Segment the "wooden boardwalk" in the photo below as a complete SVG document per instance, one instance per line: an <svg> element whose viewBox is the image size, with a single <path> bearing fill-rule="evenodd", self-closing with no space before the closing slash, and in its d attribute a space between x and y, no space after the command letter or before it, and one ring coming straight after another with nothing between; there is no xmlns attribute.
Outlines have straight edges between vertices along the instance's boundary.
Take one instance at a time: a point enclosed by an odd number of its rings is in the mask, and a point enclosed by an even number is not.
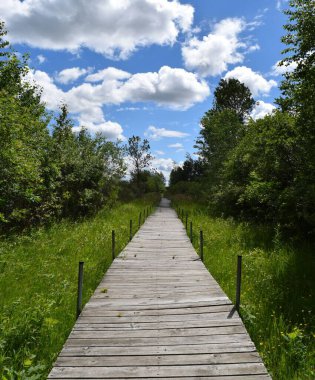
<svg viewBox="0 0 315 380"><path fill-rule="evenodd" d="M178 379L265 380L270 378L240 318L234 310L231 302L203 265L188 238L182 224L173 210L169 208L168 201L164 199L156 212L150 216L132 240L115 260L83 311L72 331L50 374L48 379L119 379L142 378Z"/></svg>

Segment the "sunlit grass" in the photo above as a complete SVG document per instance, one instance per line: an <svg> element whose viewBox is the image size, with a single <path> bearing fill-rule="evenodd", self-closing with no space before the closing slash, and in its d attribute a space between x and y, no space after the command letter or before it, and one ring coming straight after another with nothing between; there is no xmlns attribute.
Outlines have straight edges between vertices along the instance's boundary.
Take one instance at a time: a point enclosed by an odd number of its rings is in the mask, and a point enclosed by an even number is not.
<svg viewBox="0 0 315 380"><path fill-rule="evenodd" d="M92 294L112 261L111 242L111 232L114 228L116 235L116 252L120 252L129 240L129 219L133 220L134 232L138 226L139 213L152 204L152 200L129 203L101 210L96 217L75 223L66 220L47 228L38 229L24 235L0 240L0 379L44 379L75 322L78 266L79 261L84 261L84 272L83 301L86 302Z"/></svg>
<svg viewBox="0 0 315 380"><path fill-rule="evenodd" d="M208 269L232 301L235 302L236 264L238 255L243 255L243 268L241 302L241 316L273 379L286 380L315 379L314 355L315 351L314 340L314 296L315 274L314 249L310 244L301 243L299 247L295 247L285 242L276 234L263 226L253 226L249 224L236 222L231 219L211 218L201 206L194 205L189 202L182 201L175 204L188 212L189 220L193 220L194 242L195 249L199 252L199 230L203 229L204 241L204 263Z"/></svg>

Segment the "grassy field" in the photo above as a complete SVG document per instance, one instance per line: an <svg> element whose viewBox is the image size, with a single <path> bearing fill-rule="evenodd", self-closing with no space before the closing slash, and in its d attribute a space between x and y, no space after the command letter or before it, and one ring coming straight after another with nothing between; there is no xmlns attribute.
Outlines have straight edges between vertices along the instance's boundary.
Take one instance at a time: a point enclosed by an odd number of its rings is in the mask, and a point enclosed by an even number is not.
<svg viewBox="0 0 315 380"><path fill-rule="evenodd" d="M203 229L204 239L204 263L226 293L234 303L235 297L236 269L237 255L243 255L243 267L241 305L241 315L246 326L270 373L275 380L298 380L315 378L315 364L314 359L315 349L314 312L315 266L314 247L305 243L300 244L298 248L282 241L280 235L273 233L263 226L254 226L229 220L209 217L201 207L187 202L182 201L174 203L175 208L180 207L189 213L188 219L193 221L194 238L193 243L199 253L199 230Z"/></svg>
<svg viewBox="0 0 315 380"><path fill-rule="evenodd" d="M84 279L83 302L88 300L112 261L111 254L111 232L113 228L116 232L116 245L118 253L127 244L129 236L129 220L134 219L134 231L137 230L139 214L146 207L153 204L150 200L104 208L95 218L75 223L65 221L47 228L37 229L30 233L0 240L0 380L16 380L25 379L32 380L45 378L70 331L75 321L78 262L84 261Z"/></svg>

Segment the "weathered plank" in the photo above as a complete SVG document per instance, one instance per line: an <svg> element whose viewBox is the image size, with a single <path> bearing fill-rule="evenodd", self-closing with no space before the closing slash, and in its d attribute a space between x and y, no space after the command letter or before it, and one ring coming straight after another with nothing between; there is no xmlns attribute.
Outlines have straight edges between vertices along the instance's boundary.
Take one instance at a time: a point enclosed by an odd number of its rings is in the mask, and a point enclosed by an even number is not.
<svg viewBox="0 0 315 380"><path fill-rule="evenodd" d="M266 380L270 378L232 303L206 269L193 248L183 226L172 209L168 208L168 202L163 200L160 208L148 218L142 227L135 235L132 240L114 261L77 321L49 376L50 379L128 379L132 378L161 379L226 379Z"/></svg>

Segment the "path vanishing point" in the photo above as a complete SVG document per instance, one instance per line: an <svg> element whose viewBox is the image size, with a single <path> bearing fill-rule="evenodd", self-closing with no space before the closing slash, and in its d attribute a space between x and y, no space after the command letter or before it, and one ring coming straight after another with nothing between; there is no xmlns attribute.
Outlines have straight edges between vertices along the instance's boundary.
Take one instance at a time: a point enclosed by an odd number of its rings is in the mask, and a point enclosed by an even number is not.
<svg viewBox="0 0 315 380"><path fill-rule="evenodd" d="M131 241L114 261L90 300L84 308L62 350L50 374L49 379L177 379L263 380L271 379L258 353L233 305L200 260L189 239L181 222L167 200L164 198L154 214L149 217Z"/></svg>

